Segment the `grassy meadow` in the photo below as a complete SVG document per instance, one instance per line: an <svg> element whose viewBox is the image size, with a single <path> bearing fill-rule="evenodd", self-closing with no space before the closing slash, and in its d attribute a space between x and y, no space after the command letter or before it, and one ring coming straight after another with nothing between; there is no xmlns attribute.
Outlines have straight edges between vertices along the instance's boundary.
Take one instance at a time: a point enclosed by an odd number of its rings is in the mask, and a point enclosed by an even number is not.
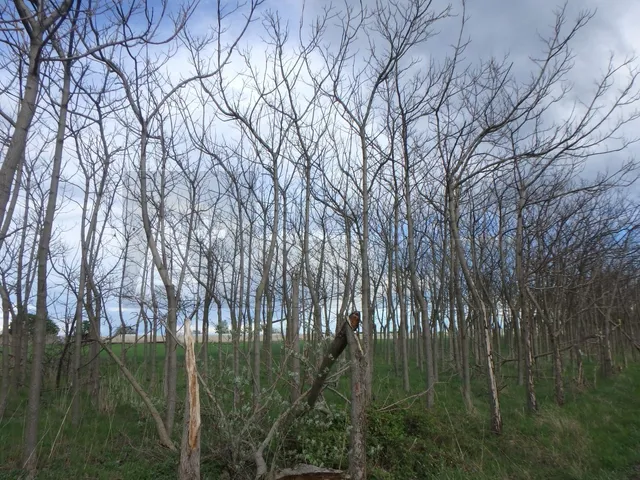
<svg viewBox="0 0 640 480"><path fill-rule="evenodd" d="M368 413L369 478L374 479L615 479L640 479L640 367L635 363L609 380L599 379L597 365L586 364L587 386L577 388L569 370L566 376L567 402L561 409L554 404L550 366L541 363L536 386L540 410L535 416L525 413L525 388L515 385L514 372L504 367L501 393L504 433L498 437L489 432L485 379L479 371L474 373L472 386L475 412L465 412L457 376L445 366L440 372L436 392L436 407L428 412L419 394L423 389L423 376L413 360L410 364L412 392L403 393L401 376L385 362L380 348L375 367L374 401ZM92 407L89 396L85 397L81 424L75 428L70 421L71 394L66 390L45 389L42 399L38 479L80 479L129 480L175 479L178 456L159 446L154 426L142 402L103 351L99 408ZM325 394L326 404L301 418L273 442L269 451L270 460L277 456L277 465L292 466L298 462L347 469L349 410L343 396L348 396L348 372ZM220 440L213 409L202 391L202 476L206 479L250 477L251 463L232 466ZM0 479L20 479L19 464L27 392L14 395L0 424ZM209 386L227 409L231 410L231 378L228 364L230 345L223 345L225 365L219 373L217 345L210 346ZM157 406L162 413L162 375L158 373L156 384L150 386L141 365L142 351L127 351L127 362L150 394L157 399ZM274 367L274 374L283 385L267 394L286 398L287 387L277 375L283 369ZM251 401L250 384L240 382L243 404L248 407ZM239 424L247 418L249 408L241 408L229 420ZM282 345L273 344L273 362L278 365ZM157 348L157 372L163 365L163 345ZM262 420L266 426L280 410L274 407ZM177 419L181 418L184 386L181 382ZM179 445L182 424L177 420L173 435ZM269 385L267 375L263 372L263 384Z"/></svg>

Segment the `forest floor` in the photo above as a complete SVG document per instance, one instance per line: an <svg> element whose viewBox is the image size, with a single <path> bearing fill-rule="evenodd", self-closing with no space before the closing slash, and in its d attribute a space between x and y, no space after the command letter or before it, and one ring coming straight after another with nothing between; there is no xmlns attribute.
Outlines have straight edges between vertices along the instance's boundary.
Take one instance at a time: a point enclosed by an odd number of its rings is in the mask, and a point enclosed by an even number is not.
<svg viewBox="0 0 640 480"><path fill-rule="evenodd" d="M548 365L540 365L536 387L540 409L535 416L525 413L525 389L515 385L514 372L504 370L500 397L505 431L499 437L489 432L485 382L482 374L476 373L472 383L475 412L467 413L462 403L459 380L450 372L441 372L436 389L436 407L428 412L424 407L424 397L416 397L413 401L397 403L401 398L423 391L423 375L412 361L411 379L412 391L407 394L402 391L401 375L379 357L375 370L374 402L368 413L369 478L374 479L581 479L640 480L640 365L634 363L608 380L597 377L597 368L592 364L586 369L588 384L579 388L573 383L571 371L566 374L566 404L560 408L553 402L553 384ZM177 456L158 445L156 433L143 404L119 373L107 366L103 374L99 409L92 408L89 398L83 398L83 416L78 427L72 426L70 420L71 395L66 391L47 390L42 395L38 479L96 479L115 480L176 479ZM348 462L348 408L337 393L327 392L327 408L311 412L285 433L277 446L279 466L306 463L346 469ZM0 479L20 479L19 465L26 400L26 392L12 398L0 426ZM202 479L218 479L227 468L219 452L212 451L215 440L215 431L203 397L203 434ZM348 392L348 374L336 386L337 391ZM179 443L181 410L180 402L174 436ZM161 399L160 381L153 393ZM210 353L214 365L217 354L214 346ZM274 345L274 359L278 357L280 345ZM158 349L158 366L162 365L162 350ZM226 478L243 477L226 473Z"/></svg>

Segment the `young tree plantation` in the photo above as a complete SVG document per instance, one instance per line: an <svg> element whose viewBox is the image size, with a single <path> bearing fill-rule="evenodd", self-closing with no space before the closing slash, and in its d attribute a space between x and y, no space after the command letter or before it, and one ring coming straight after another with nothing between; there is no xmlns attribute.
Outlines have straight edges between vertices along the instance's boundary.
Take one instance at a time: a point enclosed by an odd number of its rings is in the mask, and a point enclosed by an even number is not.
<svg viewBox="0 0 640 480"><path fill-rule="evenodd" d="M436 0L286 1L265 0L181 2L162 0L5 0L0 6L0 291L2 306L0 405L0 478L211 479L640 478L640 205L639 188L640 64L633 55L633 38L623 36L621 6L598 12L587 2L441 2Z"/></svg>

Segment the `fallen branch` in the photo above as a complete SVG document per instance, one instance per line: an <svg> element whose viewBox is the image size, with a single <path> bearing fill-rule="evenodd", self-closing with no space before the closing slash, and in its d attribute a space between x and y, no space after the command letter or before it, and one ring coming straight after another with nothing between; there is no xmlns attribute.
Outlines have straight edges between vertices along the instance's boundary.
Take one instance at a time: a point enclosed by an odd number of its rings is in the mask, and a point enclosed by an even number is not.
<svg viewBox="0 0 640 480"><path fill-rule="evenodd" d="M117 365L138 395L139 395L145 405L148 409L155 423L157 432L160 438L160 443L173 452L177 452L177 449L170 437L162 419L158 411L145 391L130 371L121 360L102 339L98 335L96 340L103 350L105 350L110 357ZM98 322L90 308L85 304L85 310L89 317L90 322L95 326Z"/></svg>
<svg viewBox="0 0 640 480"><path fill-rule="evenodd" d="M163 421L159 413L151 401L148 395L137 381L133 375L114 352L101 340L97 339L98 342L120 369L126 378L138 394L149 411L156 425L161 444L173 452L178 452L174 444L170 438Z"/></svg>
<svg viewBox="0 0 640 480"><path fill-rule="evenodd" d="M322 468L311 465L301 464L292 469L284 469L277 473L275 477L276 480L296 480L304 478L310 478L326 480L337 480L346 478L343 471L326 468Z"/></svg>

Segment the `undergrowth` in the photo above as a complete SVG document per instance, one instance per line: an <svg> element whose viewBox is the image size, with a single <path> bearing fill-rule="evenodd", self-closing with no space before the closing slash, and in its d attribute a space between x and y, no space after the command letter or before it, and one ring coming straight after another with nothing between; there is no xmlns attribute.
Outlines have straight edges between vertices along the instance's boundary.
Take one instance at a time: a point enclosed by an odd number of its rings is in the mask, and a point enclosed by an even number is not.
<svg viewBox="0 0 640 480"><path fill-rule="evenodd" d="M489 432L485 381L480 375L472 381L474 412L466 412L461 399L460 385L455 375L445 376L441 373L436 389L436 407L427 411L421 396L422 375L416 367L411 373L412 397L406 402L400 379L391 366L381 363L376 366L374 401L368 412L368 477L374 480L447 479L638 479L640 460L640 366L633 365L607 380L597 379L597 386L576 387L567 374L567 402L562 408L553 402L553 384L542 368L536 386L540 408L534 415L524 412L525 396L523 388L509 383L501 392L504 431L499 437ZM155 429L143 404L127 382L110 367L105 369L97 410L91 399L83 396L83 416L79 426L72 426L70 420L71 394L67 391L50 391L43 394L40 431L38 479L174 479L178 457L158 445ZM304 463L341 469L348 469L349 406L337 394L327 391L321 407L298 419L272 442L268 452L268 461L284 467ZM252 478L251 460L242 460L243 464L230 465L230 455L217 428L207 399L203 395L202 479ZM26 397L22 392L13 396L0 425L0 479L20 479L20 459ZM161 412L162 386L146 384ZM335 386L336 391L348 392L348 375ZM173 437L178 441L181 431L178 420ZM182 407L179 403L176 418L181 418Z"/></svg>

